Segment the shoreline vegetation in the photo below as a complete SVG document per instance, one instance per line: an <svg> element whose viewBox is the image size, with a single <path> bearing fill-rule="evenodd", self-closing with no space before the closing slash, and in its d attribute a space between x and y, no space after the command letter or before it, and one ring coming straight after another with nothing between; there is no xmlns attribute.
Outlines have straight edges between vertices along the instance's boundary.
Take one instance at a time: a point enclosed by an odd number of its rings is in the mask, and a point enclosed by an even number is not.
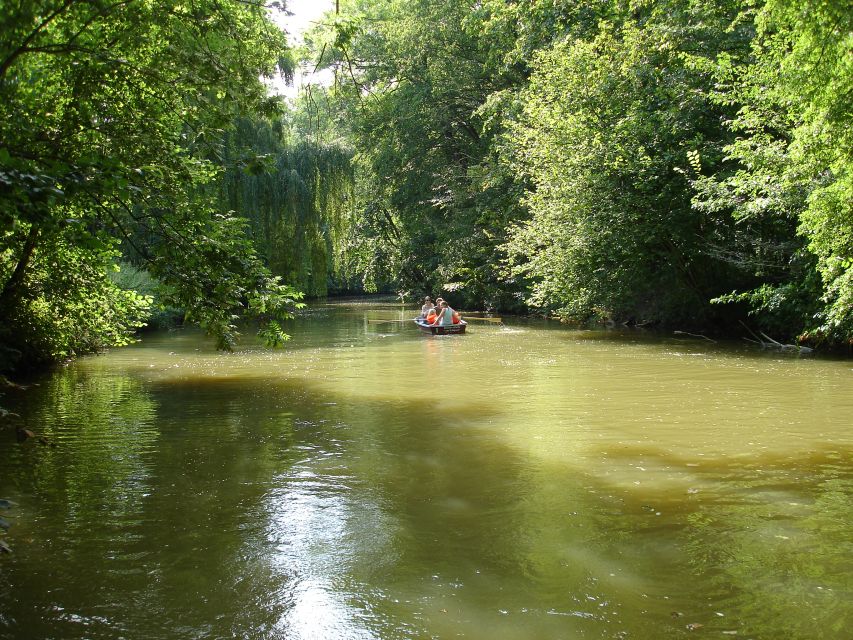
<svg viewBox="0 0 853 640"><path fill-rule="evenodd" d="M130 341L143 326L183 322L202 326L222 350L234 347L239 322L253 318L265 343L278 347L288 340L283 323L309 299L345 294L441 292L455 307L554 318L567 324L648 327L702 340L745 336L762 348L850 355L853 344L853 75L850 54L853 17L846 2L668 0L652 3L605 3L342 0L293 47L275 22L264 4L234 0L109 4L36 0L0 9L0 371L9 376ZM332 82L306 84L293 104L269 92L269 78L291 79L298 64L326 73Z"/></svg>

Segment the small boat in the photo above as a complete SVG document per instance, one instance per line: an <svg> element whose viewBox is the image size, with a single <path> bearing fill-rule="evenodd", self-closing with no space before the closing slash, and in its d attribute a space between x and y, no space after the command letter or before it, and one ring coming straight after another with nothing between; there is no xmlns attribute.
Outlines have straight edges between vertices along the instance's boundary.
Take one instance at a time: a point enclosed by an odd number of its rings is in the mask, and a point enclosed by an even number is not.
<svg viewBox="0 0 853 640"><path fill-rule="evenodd" d="M426 322L424 318L420 317L414 319L415 323L421 331L428 334L435 335L464 334L467 326L467 322L463 320L458 324L444 325L431 325Z"/></svg>

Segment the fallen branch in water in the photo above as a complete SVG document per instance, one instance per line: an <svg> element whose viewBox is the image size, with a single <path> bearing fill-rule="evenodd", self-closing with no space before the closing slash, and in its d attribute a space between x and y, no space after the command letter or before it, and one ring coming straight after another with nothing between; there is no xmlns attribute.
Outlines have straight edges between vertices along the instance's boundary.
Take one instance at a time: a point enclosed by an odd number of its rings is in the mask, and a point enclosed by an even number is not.
<svg viewBox="0 0 853 640"><path fill-rule="evenodd" d="M716 343L716 341L706 336L700 334L696 334L677 330L673 332L676 335L684 335L692 337L699 338L703 339L712 343Z"/></svg>
<svg viewBox="0 0 853 640"><path fill-rule="evenodd" d="M0 375L0 389L5 390L24 391L30 387L26 385L21 385L14 382L2 375Z"/></svg>
<svg viewBox="0 0 853 640"><path fill-rule="evenodd" d="M746 324L741 321L740 322L755 339L744 338L744 340L760 345L763 348L775 348L784 351L795 351L801 354L808 354L813 353L813 349L808 347L797 345L780 343L763 332L759 330L760 337L753 332Z"/></svg>
<svg viewBox="0 0 853 640"><path fill-rule="evenodd" d="M798 345L790 344L786 344L780 343L766 335L764 332L760 332L762 336L766 339L773 345L781 350L785 351L789 350L794 351L801 353L812 353L813 349L806 347Z"/></svg>

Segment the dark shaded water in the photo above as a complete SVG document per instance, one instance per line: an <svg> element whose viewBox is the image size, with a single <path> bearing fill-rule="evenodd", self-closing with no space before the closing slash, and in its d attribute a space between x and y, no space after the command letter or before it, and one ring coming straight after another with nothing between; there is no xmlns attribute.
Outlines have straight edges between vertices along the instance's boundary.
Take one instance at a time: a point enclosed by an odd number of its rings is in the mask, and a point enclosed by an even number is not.
<svg viewBox="0 0 853 640"><path fill-rule="evenodd" d="M0 557L0 638L481 638L496 639L742 637L792 639L849 639L853 625L853 364L759 353L747 347L571 331L541 323L472 324L466 337L422 337L407 323L367 324L366 318L409 318L399 306L356 302L314 306L291 329L295 338L283 352L248 346L235 354L217 354L202 335L186 332L149 336L137 346L77 361L22 395L2 399L30 429L46 435L55 446L16 442L11 427L0 430L0 496L15 503L1 515L13 524L4 537L14 552Z"/></svg>

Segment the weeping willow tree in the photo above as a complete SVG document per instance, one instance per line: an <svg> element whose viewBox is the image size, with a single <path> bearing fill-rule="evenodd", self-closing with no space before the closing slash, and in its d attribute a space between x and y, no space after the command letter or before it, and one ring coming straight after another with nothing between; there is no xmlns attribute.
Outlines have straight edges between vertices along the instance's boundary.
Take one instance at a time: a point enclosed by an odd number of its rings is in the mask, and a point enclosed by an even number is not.
<svg viewBox="0 0 853 640"><path fill-rule="evenodd" d="M222 204L248 220L256 247L264 257L270 270L312 298L351 288L345 257L345 245L350 217L348 213L352 204L353 178L349 152L341 146L303 142L288 146L282 123L263 120L242 119L226 137L223 146L223 160L226 168L221 185Z"/></svg>

